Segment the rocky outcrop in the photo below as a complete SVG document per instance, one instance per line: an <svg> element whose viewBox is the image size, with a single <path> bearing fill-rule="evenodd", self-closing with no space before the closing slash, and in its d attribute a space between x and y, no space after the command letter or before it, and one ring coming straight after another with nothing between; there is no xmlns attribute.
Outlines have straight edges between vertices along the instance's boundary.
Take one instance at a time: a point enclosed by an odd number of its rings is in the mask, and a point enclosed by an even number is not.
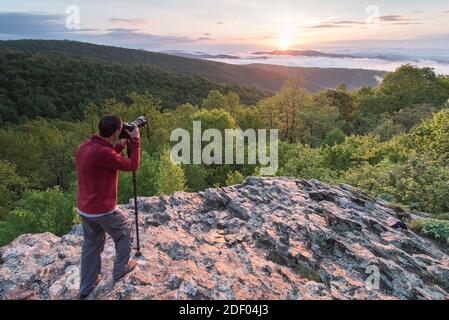
<svg viewBox="0 0 449 320"><path fill-rule="evenodd" d="M143 257L138 259L138 268L113 285L111 274L114 246L109 237L103 255L103 279L91 294L90 299L449 299L449 257L436 244L407 230L391 228L392 222L408 215L382 201L371 197L347 185L331 187L314 180L310 181L281 178L267 178L249 177L243 184L196 193L177 192L171 196L139 198L140 228ZM78 297L79 261L82 237L79 225L69 234L59 237L49 233L19 236L14 242L0 249L0 298L5 299L72 299ZM122 208L132 215L132 206L128 205Z"/></svg>

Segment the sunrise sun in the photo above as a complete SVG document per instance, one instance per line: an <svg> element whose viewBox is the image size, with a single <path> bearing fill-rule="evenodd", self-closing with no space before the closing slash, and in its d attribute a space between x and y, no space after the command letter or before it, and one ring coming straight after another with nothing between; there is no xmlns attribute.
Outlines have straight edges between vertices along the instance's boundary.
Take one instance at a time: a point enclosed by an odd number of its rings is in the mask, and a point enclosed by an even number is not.
<svg viewBox="0 0 449 320"><path fill-rule="evenodd" d="M280 34L278 39L277 40L277 47L282 50L286 50L289 49L292 44L292 37L291 33L287 32L283 32L285 33Z"/></svg>

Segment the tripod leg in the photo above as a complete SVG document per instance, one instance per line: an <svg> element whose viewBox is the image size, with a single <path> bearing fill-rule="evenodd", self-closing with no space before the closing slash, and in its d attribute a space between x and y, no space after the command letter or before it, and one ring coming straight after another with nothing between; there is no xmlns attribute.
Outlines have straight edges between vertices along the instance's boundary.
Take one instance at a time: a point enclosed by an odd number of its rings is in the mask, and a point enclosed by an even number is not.
<svg viewBox="0 0 449 320"><path fill-rule="evenodd" d="M138 218L138 212L137 193L136 172L134 171L132 172L133 188L134 204L135 214L135 218L136 238L136 251L135 256L138 257L142 256L142 254L140 251L140 241L139 237ZM128 157L130 157L132 150L130 141L128 141L127 148Z"/></svg>
<svg viewBox="0 0 449 320"><path fill-rule="evenodd" d="M136 257L140 257L142 254L140 251L140 241L139 237L138 218L138 204L137 199L136 180L136 172L134 171L132 172L133 184L134 201L135 217L136 237L136 249L137 251L135 255Z"/></svg>

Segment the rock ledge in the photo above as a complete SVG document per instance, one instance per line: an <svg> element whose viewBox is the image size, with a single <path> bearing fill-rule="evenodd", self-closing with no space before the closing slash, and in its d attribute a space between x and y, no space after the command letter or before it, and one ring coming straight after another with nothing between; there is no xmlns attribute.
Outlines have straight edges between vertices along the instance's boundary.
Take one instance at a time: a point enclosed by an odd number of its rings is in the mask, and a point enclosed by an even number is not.
<svg viewBox="0 0 449 320"><path fill-rule="evenodd" d="M285 178L269 178L249 177L243 184L195 193L176 192L171 196L139 198L141 244L144 257L138 260L137 269L113 286L111 274L115 246L109 236L103 255L103 279L88 299L449 299L449 257L430 241L410 231L390 228L392 222L409 214L392 208L385 202L371 197L348 185L332 187L315 180L308 181ZM76 226L68 235L58 237L50 233L20 236L10 244L0 249L0 299L74 299L78 296L79 274L79 260L82 238L80 227ZM131 204L121 208L130 214L134 213Z"/></svg>

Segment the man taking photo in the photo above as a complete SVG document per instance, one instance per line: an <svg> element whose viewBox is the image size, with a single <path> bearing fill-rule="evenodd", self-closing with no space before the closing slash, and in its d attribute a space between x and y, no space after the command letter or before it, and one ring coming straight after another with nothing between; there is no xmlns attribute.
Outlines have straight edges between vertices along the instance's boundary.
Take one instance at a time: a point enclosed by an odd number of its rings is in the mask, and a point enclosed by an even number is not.
<svg viewBox="0 0 449 320"><path fill-rule="evenodd" d="M76 154L76 162L78 181L78 190L77 201L78 213L81 217L84 236L84 243L82 248L80 278L80 298L85 299L100 280L101 266L101 256L105 243L105 232L111 236L115 244L116 254L113 269L113 278L115 282L134 269L137 263L130 260L131 244L131 219L117 207L118 171L136 171L140 163L140 137L139 128L135 127L133 131L125 130L129 137L132 152L129 158L121 155L122 151L127 143L127 139L121 139L117 145L112 144L118 140L123 127L123 121L117 116L104 116L99 123L99 135L94 135L80 146Z"/></svg>

